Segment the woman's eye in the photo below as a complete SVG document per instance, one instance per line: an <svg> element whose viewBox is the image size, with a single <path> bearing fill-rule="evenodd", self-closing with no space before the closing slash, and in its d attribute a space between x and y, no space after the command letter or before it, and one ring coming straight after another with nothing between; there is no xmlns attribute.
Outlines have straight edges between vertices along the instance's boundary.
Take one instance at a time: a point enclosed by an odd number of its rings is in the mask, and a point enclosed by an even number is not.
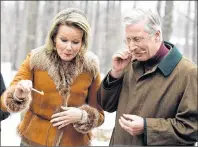
<svg viewBox="0 0 198 147"><path fill-rule="evenodd" d="M80 42L73 42L74 44L78 44Z"/></svg>
<svg viewBox="0 0 198 147"><path fill-rule="evenodd" d="M67 42L67 40L63 39L60 40L63 42Z"/></svg>

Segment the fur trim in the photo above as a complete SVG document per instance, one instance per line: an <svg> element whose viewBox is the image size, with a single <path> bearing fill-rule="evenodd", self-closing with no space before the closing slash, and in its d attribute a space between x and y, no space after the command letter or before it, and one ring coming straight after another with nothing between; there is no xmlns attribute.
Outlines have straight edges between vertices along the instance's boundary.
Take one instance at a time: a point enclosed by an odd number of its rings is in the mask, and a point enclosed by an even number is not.
<svg viewBox="0 0 198 147"><path fill-rule="evenodd" d="M98 57L91 52L87 52L83 54L78 54L73 60L68 62L62 61L56 51L57 50L54 50L50 52L43 46L42 47L32 50L32 53L30 59L30 68L31 70L35 69L44 70L48 72L48 74L53 80L57 90L61 96L63 100L63 106L67 106L67 103L70 96L70 88L73 83L73 82L77 76L78 76L83 72L88 72L93 75L93 78L97 78L96 77L99 72L99 62ZM62 131L59 131L56 135L56 140L55 144L58 146L62 137ZM60 111L60 109L57 110Z"/></svg>
<svg viewBox="0 0 198 147"><path fill-rule="evenodd" d="M23 136L21 138L21 143L26 146L43 146L44 147L44 145L39 144L31 141L31 140L28 139Z"/></svg>
<svg viewBox="0 0 198 147"><path fill-rule="evenodd" d="M21 102L19 102L15 100L14 100L13 96L15 89L15 87L13 86L9 88L8 88L5 93L5 95L4 102L6 107L9 112L18 112L24 110L28 108L30 103L32 99L31 94Z"/></svg>
<svg viewBox="0 0 198 147"><path fill-rule="evenodd" d="M75 78L83 72L88 72L92 74L95 79L97 75L99 72L99 62L98 57L91 52L88 52L83 55L78 54L73 60L69 62L65 62L61 60L59 56L55 50L51 52L47 52L47 51L43 45L42 47L32 50L32 53L30 59L30 66L31 70L34 69L46 70L51 78L52 78L56 86L56 88L59 92L63 99L63 102L64 106L67 106L67 102L70 95L70 88Z"/></svg>
<svg viewBox="0 0 198 147"><path fill-rule="evenodd" d="M87 121L82 123L80 122L73 123L74 128L79 132L83 133L87 133L91 131L91 129L95 128L97 125L99 117L99 111L98 113L97 109L94 108L89 106L90 105L84 105L78 108L81 108L79 109L85 110L88 114Z"/></svg>

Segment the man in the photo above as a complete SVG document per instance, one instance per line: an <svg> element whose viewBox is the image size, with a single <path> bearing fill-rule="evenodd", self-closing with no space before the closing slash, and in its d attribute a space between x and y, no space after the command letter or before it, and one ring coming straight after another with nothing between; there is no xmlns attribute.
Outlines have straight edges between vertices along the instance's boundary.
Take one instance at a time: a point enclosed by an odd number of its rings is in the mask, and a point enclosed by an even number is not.
<svg viewBox="0 0 198 147"><path fill-rule="evenodd" d="M1 72L0 74L0 81L1 85L0 90L0 95L2 95L2 94L5 90L6 89L5 86L3 78ZM5 112L0 109L0 121L1 121L7 118L10 114L11 113Z"/></svg>
<svg viewBox="0 0 198 147"><path fill-rule="evenodd" d="M134 9L133 11L124 18L125 30L125 42L128 48L127 50L116 52L112 58L112 68L103 81L98 92L98 101L99 103L105 111L112 112L116 111L116 118L115 127L112 134L110 145L194 145L197 140L198 131L197 122L198 115L197 100L197 66L183 56L173 44L163 41L160 20L159 16L149 10Z"/></svg>

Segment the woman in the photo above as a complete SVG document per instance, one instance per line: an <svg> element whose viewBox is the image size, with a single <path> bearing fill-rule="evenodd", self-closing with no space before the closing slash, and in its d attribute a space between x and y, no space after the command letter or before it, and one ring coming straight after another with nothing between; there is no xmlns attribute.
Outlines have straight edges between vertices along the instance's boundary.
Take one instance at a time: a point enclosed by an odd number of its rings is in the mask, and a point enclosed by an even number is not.
<svg viewBox="0 0 198 147"><path fill-rule="evenodd" d="M97 57L92 53L87 51L88 44L89 26L87 19L84 13L76 9L68 9L62 11L56 15L52 22L46 41L45 45L33 50L27 57L21 66L10 86L6 91L1 99L6 111L15 112L26 110L24 117L18 127L18 131L22 139L22 145L29 146L75 146L90 145L90 130L99 126L104 122L104 114L102 108L97 104L96 93L100 83L99 65ZM44 96L38 93L33 91L32 87L40 91L44 91Z"/></svg>

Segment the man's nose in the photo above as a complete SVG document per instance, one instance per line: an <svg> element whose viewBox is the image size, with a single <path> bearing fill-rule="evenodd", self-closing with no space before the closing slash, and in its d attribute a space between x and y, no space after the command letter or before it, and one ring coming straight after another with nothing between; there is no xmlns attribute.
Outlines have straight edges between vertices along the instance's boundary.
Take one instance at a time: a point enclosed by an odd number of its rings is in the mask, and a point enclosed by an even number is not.
<svg viewBox="0 0 198 147"><path fill-rule="evenodd" d="M131 39L128 45L132 47L137 45L135 41L132 39Z"/></svg>
<svg viewBox="0 0 198 147"><path fill-rule="evenodd" d="M133 52L137 49L137 45L133 43L129 44L129 49L132 53Z"/></svg>
<svg viewBox="0 0 198 147"><path fill-rule="evenodd" d="M136 46L137 46L135 42L131 41L130 42L128 45L129 49L133 51L134 49L135 51Z"/></svg>

